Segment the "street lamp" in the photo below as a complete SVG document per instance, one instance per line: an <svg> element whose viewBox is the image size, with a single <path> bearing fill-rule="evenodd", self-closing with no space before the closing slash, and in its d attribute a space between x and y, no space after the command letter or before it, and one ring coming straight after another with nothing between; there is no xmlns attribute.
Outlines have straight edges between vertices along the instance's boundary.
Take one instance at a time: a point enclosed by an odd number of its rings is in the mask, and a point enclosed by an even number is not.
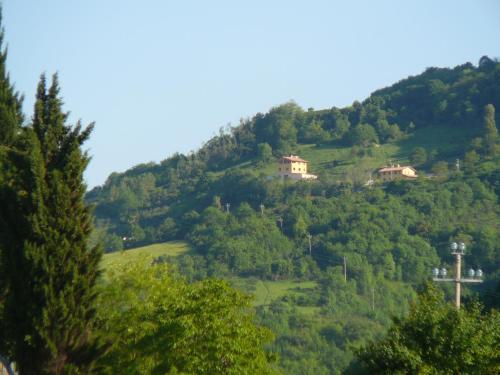
<svg viewBox="0 0 500 375"><path fill-rule="evenodd" d="M439 276L440 270L437 268L433 268L432 270L432 274L434 278L437 278Z"/></svg>
<svg viewBox="0 0 500 375"><path fill-rule="evenodd" d="M469 278L461 278L461 257L465 254L466 246L463 242L457 243L453 242L450 244L451 254L455 256L455 278L446 278L447 271L444 267L439 270L438 268L434 268L432 271L434 281L445 282L455 282L455 304L457 309L461 308L460 307L461 291L461 283L479 283L483 282L482 278L483 274L482 270L478 269L476 272L473 268L469 269L468 274Z"/></svg>
<svg viewBox="0 0 500 375"><path fill-rule="evenodd" d="M443 267L443 269L442 267L439 273L440 276L444 278L445 277L447 276L447 272L446 268Z"/></svg>

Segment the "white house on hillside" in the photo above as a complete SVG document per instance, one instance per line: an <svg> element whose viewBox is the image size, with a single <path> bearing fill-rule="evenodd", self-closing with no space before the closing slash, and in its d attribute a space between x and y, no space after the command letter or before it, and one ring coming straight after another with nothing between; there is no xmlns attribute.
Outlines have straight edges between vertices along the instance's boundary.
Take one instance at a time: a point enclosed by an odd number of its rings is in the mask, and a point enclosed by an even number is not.
<svg viewBox="0 0 500 375"><path fill-rule="evenodd" d="M397 166L385 167L378 170L379 177L385 180L391 180L397 178L407 178L411 179L419 177L418 176L415 169L410 166L401 166L398 164Z"/></svg>

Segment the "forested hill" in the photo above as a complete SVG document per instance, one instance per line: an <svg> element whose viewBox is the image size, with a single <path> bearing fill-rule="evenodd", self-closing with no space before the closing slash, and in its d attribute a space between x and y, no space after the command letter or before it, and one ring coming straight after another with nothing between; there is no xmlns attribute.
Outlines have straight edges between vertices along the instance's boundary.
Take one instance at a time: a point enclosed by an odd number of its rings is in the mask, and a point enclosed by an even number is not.
<svg viewBox="0 0 500 375"><path fill-rule="evenodd" d="M482 56L477 67L469 63L453 68L430 68L420 75L405 79L389 87L377 91L361 103L356 101L349 107L305 111L293 102L278 106L264 114L259 113L235 127L220 130L220 134L207 141L197 152L188 155L176 154L158 163L140 164L123 173L110 175L105 184L90 191L86 197L94 206L99 238L105 242L107 251L120 249L123 245L121 238L127 237L129 246L185 237L191 223L188 218L200 212L215 200L237 207L242 202L269 206L269 184L264 178L274 173L276 157L293 152L309 159L312 172L320 175L320 181L311 188L330 191L337 185L355 186L364 183L375 169L389 163L411 163L420 170L428 171L435 165L437 172L445 166L438 161L454 163L457 158L464 162L467 151L481 155L480 137L484 134L483 124L484 108L488 103L500 109L500 63ZM468 153L469 159L475 159L477 155Z"/></svg>
<svg viewBox="0 0 500 375"><path fill-rule="evenodd" d="M348 107L322 110L304 110L294 103L287 103L243 121L236 127L223 130L194 153L187 155L176 154L159 163L139 165L121 174L112 174L104 185L89 192L86 199L95 206L96 238L110 251L163 241L183 239L188 241L192 250L171 260L188 281L199 280L209 276L227 278L241 288L261 296L256 316L260 323L272 329L277 338L269 349L279 355L279 365L285 374L336 374L349 368L355 372L354 348L385 332L392 316L403 314L423 281L429 278L433 266L452 268L453 259L448 249L449 241L463 241L467 247L463 267L482 268L486 275L484 285L464 288L464 302L479 297L487 308L498 307L500 269L500 205L500 149L495 108L500 108L500 63L483 56L477 66L466 64L450 69L430 68L418 76L407 78ZM291 152L310 161L310 171L320 177L315 181L293 183L270 178L276 171L277 158ZM420 177L413 180L366 183L378 168L391 163L415 165ZM449 300L451 289L444 285Z"/></svg>

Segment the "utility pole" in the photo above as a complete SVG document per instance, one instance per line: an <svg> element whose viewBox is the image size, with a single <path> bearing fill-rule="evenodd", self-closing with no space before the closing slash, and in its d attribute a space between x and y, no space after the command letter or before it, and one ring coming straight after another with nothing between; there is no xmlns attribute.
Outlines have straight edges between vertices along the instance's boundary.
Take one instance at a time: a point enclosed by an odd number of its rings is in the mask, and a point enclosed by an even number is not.
<svg viewBox="0 0 500 375"><path fill-rule="evenodd" d="M283 219L284 218L280 217L279 216L278 221L280 223L280 227L282 233L283 231Z"/></svg>
<svg viewBox="0 0 500 375"><path fill-rule="evenodd" d="M455 164L457 172L458 171L460 171L460 159L457 158L456 160L456 164Z"/></svg>
<svg viewBox="0 0 500 375"><path fill-rule="evenodd" d="M261 215L264 215L264 210L265 206L261 203L260 205Z"/></svg>
<svg viewBox="0 0 500 375"><path fill-rule="evenodd" d="M308 235L309 245L309 254L312 255L312 244L311 242L312 236L309 232L308 234L307 237Z"/></svg>
<svg viewBox="0 0 500 375"><path fill-rule="evenodd" d="M446 278L447 272L445 268L440 269L436 268L433 269L433 280L440 282L455 282L455 305L457 309L460 309L461 301L461 283L481 283L484 281L480 278L484 275L481 269L475 271L471 268L468 273L470 278L461 278L461 258L465 253L466 246L462 242L458 244L454 242L450 244L451 254L455 256L455 278ZM478 278L473 278L476 276Z"/></svg>
<svg viewBox="0 0 500 375"><path fill-rule="evenodd" d="M344 281L347 282L347 265L346 256L343 256L343 260L344 276Z"/></svg>
<svg viewBox="0 0 500 375"><path fill-rule="evenodd" d="M461 296L461 286L460 282L461 276L461 254L460 252L455 250L454 254L456 262L455 263L455 303L458 310L460 308ZM465 251L465 245L464 247L463 251L464 249Z"/></svg>
<svg viewBox="0 0 500 375"><path fill-rule="evenodd" d="M229 213L230 203L226 203L225 207L226 205L226 213Z"/></svg>

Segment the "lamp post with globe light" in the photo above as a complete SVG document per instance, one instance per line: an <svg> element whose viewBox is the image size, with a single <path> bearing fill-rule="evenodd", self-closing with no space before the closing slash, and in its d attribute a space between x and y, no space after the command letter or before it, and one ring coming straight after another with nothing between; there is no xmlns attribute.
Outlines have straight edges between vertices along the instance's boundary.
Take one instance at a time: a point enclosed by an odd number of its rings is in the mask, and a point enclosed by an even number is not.
<svg viewBox="0 0 500 375"><path fill-rule="evenodd" d="M482 270L478 269L476 272L473 268L469 269L468 274L469 278L461 278L461 258L465 253L466 245L462 242L458 243L454 242L450 244L451 254L455 256L455 278L447 278L447 271L444 267L440 269L434 268L432 272L434 281L443 282L455 282L455 304L457 309L461 308L460 307L461 293L461 283L479 283L483 282L482 278L483 274Z"/></svg>

